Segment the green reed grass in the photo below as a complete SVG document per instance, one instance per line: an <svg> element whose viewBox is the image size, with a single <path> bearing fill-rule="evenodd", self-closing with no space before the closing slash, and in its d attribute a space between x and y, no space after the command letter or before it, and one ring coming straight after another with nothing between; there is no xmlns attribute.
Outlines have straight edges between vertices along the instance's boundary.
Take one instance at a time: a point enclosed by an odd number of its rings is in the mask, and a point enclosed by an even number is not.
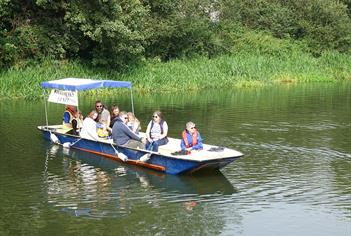
<svg viewBox="0 0 351 236"><path fill-rule="evenodd" d="M252 51L243 50L230 55L220 56L212 59L202 58L196 58L189 60L175 60L167 62L160 62L156 60L150 60L135 69L123 74L107 69L94 69L80 62L56 61L46 61L40 64L19 68L13 68L0 72L0 92L1 98L14 98L19 97L29 99L37 99L43 94L39 82L69 77L133 81L134 90L141 92L169 92L190 90L221 89L256 87L277 84L304 82L331 82L351 79L351 56L334 52L326 52L317 58L307 53L301 51L287 52L272 54L259 51ZM90 91L88 95L93 95L102 91ZM104 94L110 94L112 90L102 90Z"/></svg>

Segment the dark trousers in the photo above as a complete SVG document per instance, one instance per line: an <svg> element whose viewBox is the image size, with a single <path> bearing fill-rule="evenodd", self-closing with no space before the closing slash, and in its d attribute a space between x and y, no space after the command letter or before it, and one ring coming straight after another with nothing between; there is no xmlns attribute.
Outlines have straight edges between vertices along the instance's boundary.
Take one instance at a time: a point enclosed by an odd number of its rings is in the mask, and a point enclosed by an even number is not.
<svg viewBox="0 0 351 236"><path fill-rule="evenodd" d="M72 131L71 129L68 133L67 131L68 134L79 135L78 131L77 133L77 128L78 124L76 119L72 119L71 123L72 127Z"/></svg>
<svg viewBox="0 0 351 236"><path fill-rule="evenodd" d="M125 146L134 148L145 149L145 145L141 142L136 140L131 139L129 140L124 144L122 145L126 145Z"/></svg>
<svg viewBox="0 0 351 236"><path fill-rule="evenodd" d="M152 141L151 144L148 140L146 143L146 149L149 150L153 151L158 152L158 146L164 145L168 143L168 140L166 136L165 138L159 139L161 140Z"/></svg>

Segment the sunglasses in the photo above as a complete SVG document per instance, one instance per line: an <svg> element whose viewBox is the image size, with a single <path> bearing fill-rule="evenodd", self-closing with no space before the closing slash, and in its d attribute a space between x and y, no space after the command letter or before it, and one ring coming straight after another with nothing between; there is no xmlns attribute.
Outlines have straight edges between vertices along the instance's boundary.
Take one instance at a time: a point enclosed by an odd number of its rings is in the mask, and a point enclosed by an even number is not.
<svg viewBox="0 0 351 236"><path fill-rule="evenodd" d="M159 116L155 115L157 116L153 116L153 118L157 118Z"/></svg>

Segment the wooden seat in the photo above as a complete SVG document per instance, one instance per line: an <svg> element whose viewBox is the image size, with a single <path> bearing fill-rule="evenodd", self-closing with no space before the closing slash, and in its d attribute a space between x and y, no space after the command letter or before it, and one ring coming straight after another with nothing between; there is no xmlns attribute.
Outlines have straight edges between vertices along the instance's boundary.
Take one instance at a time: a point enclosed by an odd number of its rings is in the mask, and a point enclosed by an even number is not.
<svg viewBox="0 0 351 236"><path fill-rule="evenodd" d="M159 148L158 152L165 154L169 154L168 155L172 153L180 150L181 149L180 145L180 141L179 139L169 138L168 137L169 142L165 145L163 145L159 146Z"/></svg>
<svg viewBox="0 0 351 236"><path fill-rule="evenodd" d="M50 129L52 129L59 133L64 134L70 131L71 129L72 131L72 128L68 129L66 128L62 125L51 125L47 127Z"/></svg>

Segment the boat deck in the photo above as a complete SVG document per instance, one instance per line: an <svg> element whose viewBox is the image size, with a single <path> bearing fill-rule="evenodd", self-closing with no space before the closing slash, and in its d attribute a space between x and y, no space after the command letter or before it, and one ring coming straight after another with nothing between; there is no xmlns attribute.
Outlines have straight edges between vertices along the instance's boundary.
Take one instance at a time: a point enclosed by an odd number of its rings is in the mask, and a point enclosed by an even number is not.
<svg viewBox="0 0 351 236"><path fill-rule="evenodd" d="M185 155L182 155L178 153L181 149L180 147L181 139L172 138L168 137L169 141L166 145L159 146L158 154L165 156L186 160L199 161L199 162L219 159L223 159L235 157L239 157L243 155L242 153L232 149L207 144L203 144L204 147L203 150L198 151L194 150L189 154ZM63 128L63 125L51 125L47 128L61 134L66 134L69 130ZM100 142L110 144L114 144L112 139L105 139L101 138L103 139L97 140ZM145 133L141 132L140 131L139 136L141 137L145 137ZM46 126L40 126L37 128L42 129L46 128ZM75 135L70 135L73 136ZM155 152L150 152L153 153Z"/></svg>
<svg viewBox="0 0 351 236"><path fill-rule="evenodd" d="M198 150L200 151L194 150L190 152L192 153L185 155L177 155L171 154L178 151L180 151L180 147L181 139L169 138L168 137L169 141L166 145L159 146L159 152L164 155L171 156L186 160L210 160L226 158L227 157L239 156L243 155L241 153L231 149L225 148L220 148L217 146L207 144L203 144L203 150ZM215 150L213 151L210 150Z"/></svg>

